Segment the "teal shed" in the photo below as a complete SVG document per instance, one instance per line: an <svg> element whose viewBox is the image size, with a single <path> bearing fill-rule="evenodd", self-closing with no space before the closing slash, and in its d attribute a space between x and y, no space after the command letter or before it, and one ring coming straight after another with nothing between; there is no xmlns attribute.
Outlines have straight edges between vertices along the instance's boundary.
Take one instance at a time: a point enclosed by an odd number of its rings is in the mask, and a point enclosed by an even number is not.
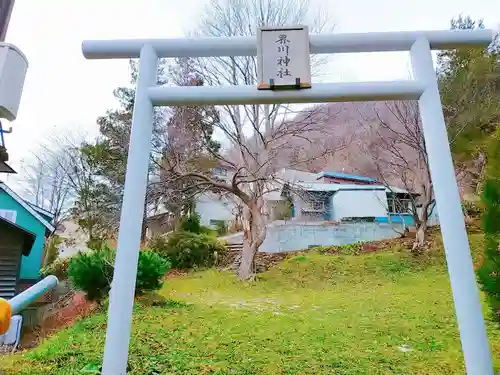
<svg viewBox="0 0 500 375"><path fill-rule="evenodd" d="M22 247L15 246L7 240L11 236L18 236L14 231L14 227L10 228L4 225L2 235L0 239L0 261L3 265L0 268L0 287L11 290L15 280L15 290L18 291L26 286L32 285L38 281L40 277L40 269L42 264L43 252L46 237L56 229L51 225L52 217L50 213L24 200L4 183L4 182L0 182L0 217L14 224L16 232L23 231L28 235L32 236L34 240L30 249L26 249L26 246ZM14 281L12 275L16 276Z"/></svg>

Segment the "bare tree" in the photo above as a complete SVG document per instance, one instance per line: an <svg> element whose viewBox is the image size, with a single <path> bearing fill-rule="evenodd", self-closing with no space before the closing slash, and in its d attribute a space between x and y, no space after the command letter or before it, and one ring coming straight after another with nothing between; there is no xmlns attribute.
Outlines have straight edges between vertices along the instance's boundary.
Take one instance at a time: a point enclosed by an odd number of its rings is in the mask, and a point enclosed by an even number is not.
<svg viewBox="0 0 500 375"><path fill-rule="evenodd" d="M416 229L416 236L414 244L414 250L424 247L429 218L435 206L432 183L425 144L418 109L416 102L402 101L387 102L380 108L374 107L374 114L372 118L363 118L362 124L371 133L368 150L380 180L388 189L388 212L398 214L405 213L410 214L413 218ZM395 184L401 187L404 191L394 188Z"/></svg>
<svg viewBox="0 0 500 375"><path fill-rule="evenodd" d="M236 130L231 130L223 125L219 127L228 138L232 140L235 148L225 153L212 153L213 158L219 162L229 166L235 171L231 181L227 182L218 181L203 171L197 171L194 167L190 170L172 170L174 181L190 181L185 186L191 188L196 185L196 191L203 188L213 191L229 193L239 200L243 206L243 252L238 276L243 279L251 277L254 255L266 237L265 206L267 197L272 193L281 190L283 182L276 173L286 167L293 166L288 156L296 146L296 141L300 140L308 151L304 154L307 160L295 156L295 163L303 163L311 159L323 157L331 154L344 146L344 140L334 138L334 134L324 127L323 123L316 121L314 110L307 115L292 121L282 121L273 125L267 132L255 129L253 137L246 137L238 135Z"/></svg>
<svg viewBox="0 0 500 375"><path fill-rule="evenodd" d="M37 206L50 212L53 216L53 224L56 229L59 224L66 216L72 200L73 195L65 171L60 165L58 161L62 156L65 151L57 148L54 144L49 145L44 145L32 154L30 158L23 160L23 178L22 185L24 186L25 194L29 200Z"/></svg>
<svg viewBox="0 0 500 375"><path fill-rule="evenodd" d="M101 240L116 230L118 222L119 199L110 188L108 183L101 178L99 166L96 161L101 155L96 154L106 150L98 141L82 133L73 132L55 135L47 139L29 161L25 161L25 173L26 177L24 182L27 194L31 195L34 203L54 214L54 224L55 228L65 218L72 217L87 234L90 243L98 245Z"/></svg>
<svg viewBox="0 0 500 375"><path fill-rule="evenodd" d="M275 174L279 169L289 165L286 154L292 154L292 139L301 139L307 147L316 151L311 157L321 157L334 151L341 146L324 135L324 129L312 120L314 111L309 111L305 116L296 116L300 112L291 107L276 105L270 106L249 105L245 106L223 106L221 120L218 125L219 134L231 144L226 152L213 153L213 157L221 162L231 166L235 173L230 183L219 182L206 174L193 171L178 173L176 179L191 179L192 184L229 193L239 199L244 207L242 224L244 233L242 258L238 274L241 279L251 278L254 255L266 237L266 225L264 216L266 195L279 189ZM309 24L313 32L319 32L328 26L326 12L319 12L310 17L310 2L306 0L254 0L250 1L230 0L213 0L203 13L200 28L197 33L204 36L225 37L254 35L258 27L266 25ZM228 57L203 58L196 60L196 72L210 85L249 85L257 83L257 62L255 57ZM318 68L323 61L313 57L313 67ZM290 121L293 116L298 120Z"/></svg>

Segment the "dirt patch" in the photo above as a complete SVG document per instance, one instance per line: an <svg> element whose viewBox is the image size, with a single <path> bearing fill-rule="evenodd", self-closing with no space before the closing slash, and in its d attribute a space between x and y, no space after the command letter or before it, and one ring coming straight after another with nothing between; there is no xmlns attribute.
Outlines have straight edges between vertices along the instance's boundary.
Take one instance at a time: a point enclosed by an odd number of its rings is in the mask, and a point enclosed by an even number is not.
<svg viewBox="0 0 500 375"><path fill-rule="evenodd" d="M94 302L87 301L83 292L72 292L62 298L54 304L50 312L41 325L30 331L24 332L20 344L20 349L28 349L36 347L41 341L41 340L65 327L73 324L78 320L91 314L97 309L97 304Z"/></svg>
<svg viewBox="0 0 500 375"><path fill-rule="evenodd" d="M276 265L277 265L287 258L291 254L296 254L297 252L270 253L258 252L255 256L254 260L255 264L255 270L257 273L261 273ZM238 268L241 261L241 255L240 251L229 251L222 261L220 262L219 267L220 269L231 270L235 270Z"/></svg>
<svg viewBox="0 0 500 375"><path fill-rule="evenodd" d="M185 276L188 274L186 271L177 269L169 269L169 270L165 276L165 279L172 279Z"/></svg>

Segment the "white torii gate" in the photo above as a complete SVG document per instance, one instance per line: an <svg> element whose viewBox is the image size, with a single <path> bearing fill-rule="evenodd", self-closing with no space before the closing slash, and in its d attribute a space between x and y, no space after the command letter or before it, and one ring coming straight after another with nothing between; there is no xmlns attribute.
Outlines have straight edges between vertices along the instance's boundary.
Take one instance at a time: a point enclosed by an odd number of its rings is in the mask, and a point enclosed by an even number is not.
<svg viewBox="0 0 500 375"><path fill-rule="evenodd" d="M111 292L103 366L103 375L125 375L128 355L143 210L146 190L154 106L296 103L338 102L384 100L418 100L419 108L438 212L463 352L468 375L493 375L491 358L459 196L432 58L431 51L464 47L483 47L491 43L494 33L490 30L439 31L367 33L363 34L330 34L310 36L310 50L312 54L363 52L410 51L415 80L402 81L316 84L310 89L289 91L259 91L255 86L193 87L156 87L158 57L256 56L257 52L257 41L255 37L86 41L82 43L83 55L89 59L139 58L139 72L134 108L114 275Z"/></svg>

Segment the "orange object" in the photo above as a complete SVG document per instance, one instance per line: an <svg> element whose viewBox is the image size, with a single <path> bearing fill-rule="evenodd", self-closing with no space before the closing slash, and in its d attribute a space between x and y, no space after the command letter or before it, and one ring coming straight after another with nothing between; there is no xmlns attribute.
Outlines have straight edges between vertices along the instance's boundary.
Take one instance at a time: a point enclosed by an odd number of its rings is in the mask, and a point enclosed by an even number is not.
<svg viewBox="0 0 500 375"><path fill-rule="evenodd" d="M10 325L11 315L12 315L11 308L11 307L7 300L0 298L0 334L2 334L6 333Z"/></svg>

